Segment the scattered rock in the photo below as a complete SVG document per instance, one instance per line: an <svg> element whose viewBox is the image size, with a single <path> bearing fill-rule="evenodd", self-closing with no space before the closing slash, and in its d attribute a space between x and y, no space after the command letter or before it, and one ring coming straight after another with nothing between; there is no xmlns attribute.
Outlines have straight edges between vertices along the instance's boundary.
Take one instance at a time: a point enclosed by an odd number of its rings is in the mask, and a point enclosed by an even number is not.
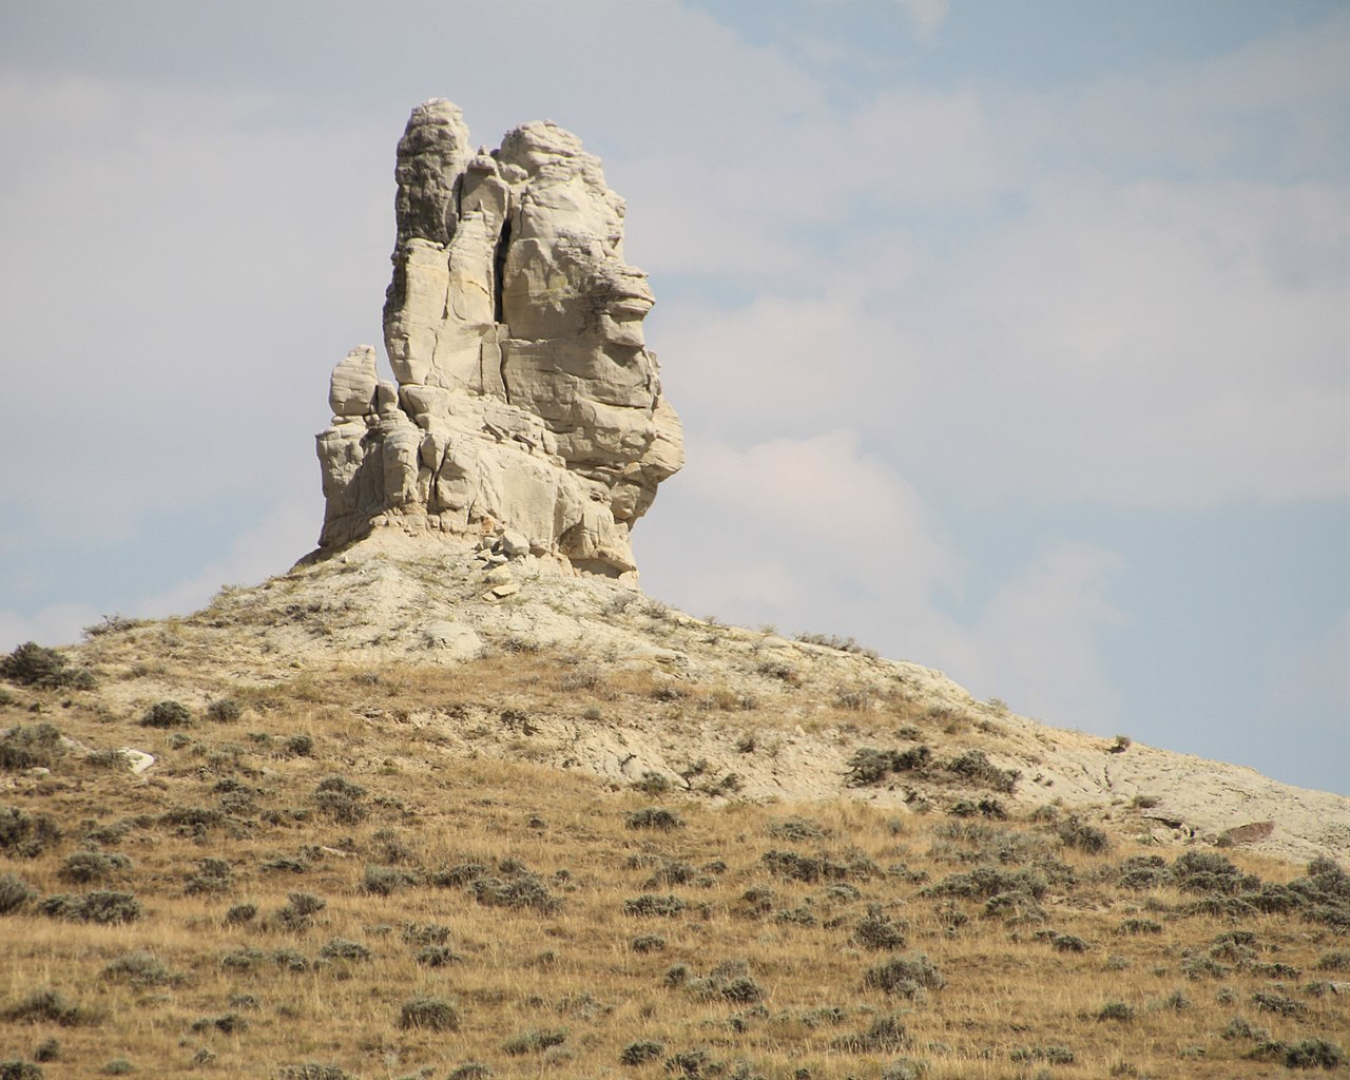
<svg viewBox="0 0 1350 1080"><path fill-rule="evenodd" d="M478 634L471 628L462 624L444 620L437 620L424 625L421 632L427 647L442 652L450 659L470 659L479 655L482 650L483 644Z"/></svg>
<svg viewBox="0 0 1350 1080"><path fill-rule="evenodd" d="M156 760L154 756L146 752L128 747L122 747L117 750L128 762L128 771L133 775L141 775L154 765Z"/></svg>
<svg viewBox="0 0 1350 1080"><path fill-rule="evenodd" d="M1271 835L1275 828L1275 822L1271 820L1250 823L1225 830L1217 837L1217 846L1227 847L1257 842L1265 839Z"/></svg>

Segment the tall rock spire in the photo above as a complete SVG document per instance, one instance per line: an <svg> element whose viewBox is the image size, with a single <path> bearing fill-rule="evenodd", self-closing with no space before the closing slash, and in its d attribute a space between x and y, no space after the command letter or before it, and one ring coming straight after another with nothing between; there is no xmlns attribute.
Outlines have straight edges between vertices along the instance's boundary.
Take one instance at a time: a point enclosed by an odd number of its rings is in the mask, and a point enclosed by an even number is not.
<svg viewBox="0 0 1350 1080"><path fill-rule="evenodd" d="M535 554L558 556L579 570L618 578L634 574L630 527L651 505L658 484L682 467L680 420L662 395L656 358L645 346L641 322L654 302L644 274L623 261L624 202L607 187L599 160L583 150L580 139L550 122L530 123L507 133L499 150L473 152L459 108L435 98L415 108L398 147L394 271L384 307L385 344L396 384L377 380L375 349L361 345L336 366L329 391L334 421L317 439L327 505L320 547L333 549L361 539L378 526L400 525L473 536L508 530L523 536Z"/></svg>

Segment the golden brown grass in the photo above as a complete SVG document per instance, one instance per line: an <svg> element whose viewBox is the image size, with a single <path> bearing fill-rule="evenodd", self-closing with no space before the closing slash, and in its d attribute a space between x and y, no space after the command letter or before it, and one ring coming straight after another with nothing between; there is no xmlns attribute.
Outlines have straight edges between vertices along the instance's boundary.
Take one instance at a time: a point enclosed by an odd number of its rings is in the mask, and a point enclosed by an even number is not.
<svg viewBox="0 0 1350 1080"><path fill-rule="evenodd" d="M1350 1031L1348 998L1308 985L1347 977L1317 970L1318 957L1350 947L1345 934L1287 913L1228 918L1186 912L1195 894L1121 888L1115 870L1127 856L1149 852L1123 841L1099 855L1064 847L1048 820L968 821L937 814L896 816L852 800L786 807L671 793L657 798L528 761L532 735L502 730L502 712L544 710L597 724L618 710L648 709L672 724L707 711L766 745L778 730L772 699L746 711L727 688L700 687L666 701L649 675L599 670L593 683L557 656L503 654L455 668L292 670L272 685L232 683L186 648L140 676L128 661L122 679L147 683L135 705L110 709L99 693L17 690L0 709L0 727L47 722L94 750L132 744L160 756L148 779L135 779L64 754L46 777L0 772L0 805L55 818L66 836L31 859L0 850L0 873L16 873L43 896L104 888L134 890L144 909L139 921L109 926L55 920L30 903L0 919L0 1011L49 988L91 1015L76 1025L0 1019L0 1058L28 1059L52 1037L61 1048L42 1068L47 1078L94 1077L112 1058L131 1061L137 1077L274 1076L311 1061L364 1077L446 1077L469 1061L487 1064L495 1077L699 1076L832 1079L878 1078L904 1058L922 1064L929 1078L1263 1077L1286 1074L1283 1063L1249 1059L1258 1040L1223 1036L1234 1016L1288 1044ZM986 913L984 899L925 896L926 887L984 864L1012 873L1038 862L1055 878L1025 923ZM890 710L828 705L821 723L872 726L965 724L973 745L998 738L975 718L916 714L898 694ZM543 889L541 907L490 906L447 870L476 862L486 877ZM945 984L891 994L866 982L869 968L925 955ZM89 846L127 855L134 863L101 886L63 880L66 858ZM139 727L140 708L170 691L193 703L194 726L177 732ZM1256 935L1218 977L1189 978L1184 967L1233 929ZM458 1022L446 1030L399 1026L402 1005L419 995L453 1002ZM871 908L904 926L905 946L892 952L864 949L854 935ZM144 951L170 973L143 986L106 976L110 963ZM826 861L820 880L785 878L764 860L771 850ZM1297 879L1304 868L1225 851L1244 870L1272 883ZM276 915L298 891L326 901L308 927L286 928ZM233 876L222 891L187 891L206 858L225 860ZM448 926L446 965L418 963L427 924ZM628 814L659 805L684 822L671 830L629 827ZM238 722L218 725L201 716L204 702L229 696L245 706ZM672 916L626 914L627 901L673 896L686 905ZM319 782L335 775L366 790L348 804L318 798ZM896 1016L904 1041L869 1046L863 1036L885 1017ZM325 959L321 950L335 938L364 946L370 959ZM626 1046L656 1042L662 1049L644 1064L620 1064ZM410 875L384 896L366 887L371 872ZM482 753L448 751L474 725L483 725ZM1293 1002L1289 1016L1259 1009L1258 992ZM1158 933L1121 934L1128 918L1157 922ZM1130 1021L1098 1018L1111 1001L1133 1009ZM252 921L231 924L226 913L242 903L257 907ZM557 1044L530 1050L530 1033L565 1033ZM1044 931L1083 940L1082 952L1061 950ZM664 938L661 949L634 949L641 936ZM313 740L306 754L288 742L299 734Z"/></svg>

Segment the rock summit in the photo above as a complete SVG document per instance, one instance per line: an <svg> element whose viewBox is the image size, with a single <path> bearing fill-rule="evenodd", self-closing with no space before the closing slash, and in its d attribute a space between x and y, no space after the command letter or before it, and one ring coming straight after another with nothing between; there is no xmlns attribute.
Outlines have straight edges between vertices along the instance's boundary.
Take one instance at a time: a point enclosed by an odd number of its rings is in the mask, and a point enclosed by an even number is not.
<svg viewBox="0 0 1350 1080"><path fill-rule="evenodd" d="M624 202L606 185L600 162L571 134L549 121L526 124L506 133L499 150L474 152L459 107L435 98L415 107L398 146L394 269L383 311L385 346L396 382L380 381L373 346L357 346L335 367L330 386L331 425L316 437L327 507L319 548L332 551L390 525L510 542L578 571L631 580L637 574L630 541L631 526L651 506L658 484L682 467L680 419L662 395L656 356L645 345L641 323L654 302L645 274L623 261Z"/></svg>

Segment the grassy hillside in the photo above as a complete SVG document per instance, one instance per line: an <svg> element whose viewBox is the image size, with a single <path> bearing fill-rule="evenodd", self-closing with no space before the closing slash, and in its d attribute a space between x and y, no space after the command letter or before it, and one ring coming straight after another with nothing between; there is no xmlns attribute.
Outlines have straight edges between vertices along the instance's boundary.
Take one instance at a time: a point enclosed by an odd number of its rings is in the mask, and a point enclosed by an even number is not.
<svg viewBox="0 0 1350 1080"><path fill-rule="evenodd" d="M797 803L743 798L735 764L778 752L793 725L728 686L676 687L638 671L589 667L565 651L501 643L462 665L289 663L264 674L197 651L191 626L113 628L79 653L88 676L45 653L10 660L0 699L0 935L0 1078L268 1076L296 1080L511 1077L755 1078L1254 1077L1344 1073L1350 1017L1350 877L1328 858L1302 865L1209 845L1145 846L1135 840L1148 799L1094 811L1011 794L1028 783L977 751L997 734L984 713L929 715L902 695L860 702L834 695L814 723L843 746L844 784L859 790L902 776L911 787L900 808L843 798ZM709 720L724 729L735 756L618 781L566 766L566 730L611 725L640 712L673 733ZM122 746L153 754L154 767L133 775Z"/></svg>

